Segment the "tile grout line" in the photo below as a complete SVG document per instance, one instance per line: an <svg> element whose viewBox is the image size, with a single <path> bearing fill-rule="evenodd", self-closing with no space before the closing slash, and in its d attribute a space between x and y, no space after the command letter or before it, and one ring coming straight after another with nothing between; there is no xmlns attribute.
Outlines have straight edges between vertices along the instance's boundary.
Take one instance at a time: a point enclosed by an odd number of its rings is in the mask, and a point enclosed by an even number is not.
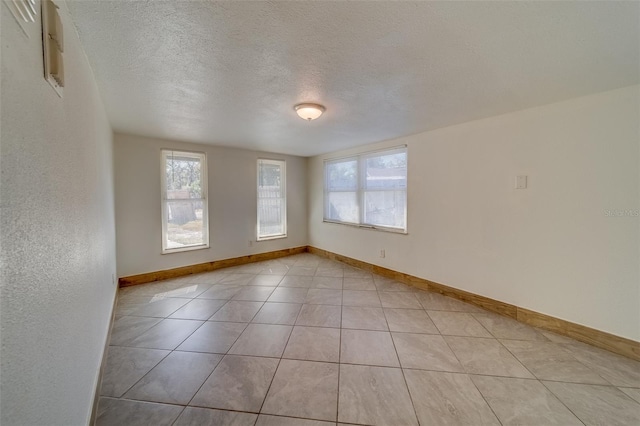
<svg viewBox="0 0 640 426"><path fill-rule="evenodd" d="M294 328L301 311L302 311L302 306L297 315L293 326L291 326L291 331L290 331L285 344L283 347L282 352L278 360L278 363L275 370L263 399L260 407L258 411L258 416L261 414L265 403L272 385L278 372L281 363L287 346L293 333ZM257 424L257 418L256 421Z"/></svg>
<svg viewBox="0 0 640 426"><path fill-rule="evenodd" d="M387 325L389 336L392 342L394 349L405 385L408 394L410 398L411 403L413 410L414 417L418 425L420 425L420 422L412 395L407 382L404 370L402 366L395 342L389 326L388 321L386 314L383 308L383 314Z"/></svg>
<svg viewBox="0 0 640 426"><path fill-rule="evenodd" d="M584 425L586 425L586 423L568 406L561 400L559 396L555 394L552 390L547 387L545 383L541 380L537 381L558 401L579 421Z"/></svg>
<svg viewBox="0 0 640 426"><path fill-rule="evenodd" d="M445 343L460 365L464 371L470 381L487 406L491 411L498 422L502 425L504 425L493 408L489 403L484 395L477 386L471 377L472 374L468 372L468 371L464 364L460 360L458 356L455 352L451 347L448 341L441 335L442 338ZM426 308L425 311L426 313Z"/></svg>

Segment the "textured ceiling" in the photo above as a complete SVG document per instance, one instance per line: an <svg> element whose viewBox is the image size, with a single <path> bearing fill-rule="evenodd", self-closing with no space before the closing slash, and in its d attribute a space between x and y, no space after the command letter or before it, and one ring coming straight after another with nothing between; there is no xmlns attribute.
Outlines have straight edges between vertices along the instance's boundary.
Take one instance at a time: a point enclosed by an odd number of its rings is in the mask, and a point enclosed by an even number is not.
<svg viewBox="0 0 640 426"><path fill-rule="evenodd" d="M150 136L308 156L405 135L638 83L640 78L640 2L223 2L201 1L67 1L100 88L111 123L116 131ZM293 111L294 103L315 102L327 106L327 112L315 122L303 122Z"/></svg>

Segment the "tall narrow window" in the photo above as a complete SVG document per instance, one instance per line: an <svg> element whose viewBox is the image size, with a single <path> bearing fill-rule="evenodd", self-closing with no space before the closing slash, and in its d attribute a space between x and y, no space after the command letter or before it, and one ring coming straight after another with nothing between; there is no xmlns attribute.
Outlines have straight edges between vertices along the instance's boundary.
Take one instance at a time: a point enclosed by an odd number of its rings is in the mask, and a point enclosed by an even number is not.
<svg viewBox="0 0 640 426"><path fill-rule="evenodd" d="M325 201L324 221L350 224L386 230L406 232L407 176L407 151L406 146L382 151L367 153L352 157L325 161Z"/></svg>
<svg viewBox="0 0 640 426"><path fill-rule="evenodd" d="M285 161L273 160L259 159L257 165L257 241L276 238L282 238L287 236L286 193L286 166Z"/></svg>
<svg viewBox="0 0 640 426"><path fill-rule="evenodd" d="M206 158L204 153L167 150L162 150L162 172L161 176L162 188L162 254L204 248L209 247L206 163Z"/></svg>

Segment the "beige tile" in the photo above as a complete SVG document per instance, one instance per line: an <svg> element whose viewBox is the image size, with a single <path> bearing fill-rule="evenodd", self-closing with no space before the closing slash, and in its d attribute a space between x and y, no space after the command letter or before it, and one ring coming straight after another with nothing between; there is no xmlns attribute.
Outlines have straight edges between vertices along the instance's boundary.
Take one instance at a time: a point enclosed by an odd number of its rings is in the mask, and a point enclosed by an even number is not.
<svg viewBox="0 0 640 426"><path fill-rule="evenodd" d="M110 345L121 346L126 342L130 341L159 323L163 319L157 318L125 316L115 318L111 333L110 341Z"/></svg>
<svg viewBox="0 0 640 426"><path fill-rule="evenodd" d="M533 340L548 341L547 338L534 328L515 320L499 315L491 313L485 313L483 314L474 314L474 316L494 337L502 339L525 340Z"/></svg>
<svg viewBox="0 0 640 426"><path fill-rule="evenodd" d="M276 287L256 286L246 286L241 289L233 296L232 300L255 301L266 301L273 292Z"/></svg>
<svg viewBox="0 0 640 426"><path fill-rule="evenodd" d="M282 287L297 288L311 288L312 284L313 277L309 276L285 276L280 283L278 287L284 288ZM306 298L306 292L305 295Z"/></svg>
<svg viewBox="0 0 640 426"><path fill-rule="evenodd" d="M578 384L543 381L544 385L548 388L581 420L588 425L640 425L640 404L615 387L595 385Z"/></svg>
<svg viewBox="0 0 640 426"><path fill-rule="evenodd" d="M197 297L199 298L228 300L232 298L242 287L237 285L221 285L217 284L212 286L206 291Z"/></svg>
<svg viewBox="0 0 640 426"><path fill-rule="evenodd" d="M343 268L327 268L319 267L316 271L315 276L326 277L341 278L344 276L344 272Z"/></svg>
<svg viewBox="0 0 640 426"><path fill-rule="evenodd" d="M186 407L173 426L217 426L221 425L228 426L253 426L258 416L256 414L236 412L196 407Z"/></svg>
<svg viewBox="0 0 640 426"><path fill-rule="evenodd" d="M256 275L249 273L233 273L231 274L226 274L223 278L219 280L217 284L234 285L238 285L243 286L248 284Z"/></svg>
<svg viewBox="0 0 640 426"><path fill-rule="evenodd" d="M395 309L385 308L384 311L389 328L391 331L419 333L438 334L438 330L433 323L425 311L421 310L407 309Z"/></svg>
<svg viewBox="0 0 640 426"><path fill-rule="evenodd" d="M578 341L569 337L565 336L552 332L544 330L539 330L541 334L543 334L546 338L552 342L560 344L568 344L579 343Z"/></svg>
<svg viewBox="0 0 640 426"><path fill-rule="evenodd" d="M292 359L316 361L335 362L339 362L340 342L340 330L335 328L307 327L295 326L292 332L284 352L283 357Z"/></svg>
<svg viewBox="0 0 640 426"><path fill-rule="evenodd" d="M419 291L415 293L425 310L431 310L465 312L470 312L485 313L486 311L481 308L465 302L433 292L425 291Z"/></svg>
<svg viewBox="0 0 640 426"><path fill-rule="evenodd" d="M343 290L367 291L372 291L376 290L374 282L372 278L344 278L343 283Z"/></svg>
<svg viewBox="0 0 640 426"><path fill-rule="evenodd" d="M340 328L341 322L341 306L321 305L312 305L304 304L296 321L296 325Z"/></svg>
<svg viewBox="0 0 640 426"><path fill-rule="evenodd" d="M342 290L343 282L343 278L339 277L314 276L312 280L312 288L327 289L331 289Z"/></svg>
<svg viewBox="0 0 640 426"><path fill-rule="evenodd" d="M504 346L531 372L539 379L568 382L599 384L603 384L608 385L609 383L592 370L576 360L570 353L557 344L549 342L513 340L501 340Z"/></svg>
<svg viewBox="0 0 640 426"><path fill-rule="evenodd" d="M482 376L471 376L472 380L476 385L503 425L581 425L580 421L546 388L540 382L536 380Z"/></svg>
<svg viewBox="0 0 640 426"><path fill-rule="evenodd" d="M440 333L444 335L478 337L493 337L470 313L441 311L430 310L427 311Z"/></svg>
<svg viewBox="0 0 640 426"><path fill-rule="evenodd" d="M356 307L344 306L342 309L342 328L388 331L387 322L383 310L380 308Z"/></svg>
<svg viewBox="0 0 640 426"><path fill-rule="evenodd" d="M389 332L376 331L354 330L342 329L340 361L344 363L397 367L400 366L393 342Z"/></svg>
<svg viewBox="0 0 640 426"><path fill-rule="evenodd" d="M381 307L381 303L379 298L377 292L371 291L345 290L343 292L343 305L346 306L374 307Z"/></svg>
<svg viewBox="0 0 640 426"><path fill-rule="evenodd" d="M182 298L194 298L200 295L210 288L214 283L203 283L189 282L179 283L180 284L166 285L165 287L165 291L157 296L169 297Z"/></svg>
<svg viewBox="0 0 640 426"><path fill-rule="evenodd" d="M159 426L171 426L184 407L179 406L136 401L123 400L101 397L99 403L97 414L96 426L146 426L150 425Z"/></svg>
<svg viewBox="0 0 640 426"><path fill-rule="evenodd" d="M301 303L303 303L306 299L308 291L308 288L287 287L277 287L267 301L272 302Z"/></svg>
<svg viewBox="0 0 640 426"><path fill-rule="evenodd" d="M249 324L245 330L238 339L229 351L230 354L259 356L272 357L281 357L293 327L292 326L265 324Z"/></svg>
<svg viewBox="0 0 640 426"><path fill-rule="evenodd" d="M324 289L311 288L308 291L305 301L306 304L316 304L337 305L341 305L342 301L342 290Z"/></svg>
<svg viewBox="0 0 640 426"><path fill-rule="evenodd" d="M371 273L361 269L348 266L347 265L344 269L344 277L347 278L371 278L374 276Z"/></svg>
<svg viewBox="0 0 640 426"><path fill-rule="evenodd" d="M177 319L207 320L225 304L227 300L205 299L194 299L179 309L170 316L170 318Z"/></svg>
<svg viewBox="0 0 640 426"><path fill-rule="evenodd" d="M576 359L584 364L612 384L616 386L640 388L640 362L582 343L575 343L577 344L563 345Z"/></svg>
<svg viewBox="0 0 640 426"><path fill-rule="evenodd" d="M279 265L277 266L270 266L260 270L259 273L263 275L286 275L289 271L289 267L285 265Z"/></svg>
<svg viewBox="0 0 640 426"><path fill-rule="evenodd" d="M627 388L619 387L618 389L637 402L640 403L640 389L636 388Z"/></svg>
<svg viewBox="0 0 640 426"><path fill-rule="evenodd" d="M171 282L175 284L178 283L178 280L166 280L164 281L154 282L137 285L134 285L121 288L118 289L118 299L121 300L125 298L133 297L146 296L157 296L164 297L164 294L167 290L167 283Z"/></svg>
<svg viewBox="0 0 640 426"><path fill-rule="evenodd" d="M135 348L111 346L108 350L100 394L103 396L120 397L132 386L171 352L164 350Z"/></svg>
<svg viewBox="0 0 640 426"><path fill-rule="evenodd" d="M456 357L442 337L437 335L413 334L409 333L392 333L394 343L402 368L409 368L455 372L464 372L463 366L459 363Z"/></svg>
<svg viewBox="0 0 640 426"><path fill-rule="evenodd" d="M141 316L152 317L167 317L180 308L189 302L189 299L179 298L170 298L150 296L145 296L141 297L129 297L118 300L116 311L117 315Z"/></svg>
<svg viewBox="0 0 640 426"><path fill-rule="evenodd" d="M274 287L278 286L284 277L283 275L257 275L249 281L247 285L252 286L259 286Z"/></svg>
<svg viewBox="0 0 640 426"><path fill-rule="evenodd" d="M223 270L218 270L214 271L206 272L190 275L183 278L188 283L194 283L215 284L225 277L227 274L227 272Z"/></svg>
<svg viewBox="0 0 640 426"><path fill-rule="evenodd" d="M341 364L340 369L338 422L378 425L401 425L406 426L418 424L406 384L401 370L394 368L349 365Z"/></svg>
<svg viewBox="0 0 640 426"><path fill-rule="evenodd" d="M381 292L413 292L414 288L398 281L393 280L384 278L379 279L374 275L374 282L377 290Z"/></svg>
<svg viewBox="0 0 640 426"><path fill-rule="evenodd" d="M297 266L297 265L292 267L288 270L287 275L311 276L314 276L316 271L316 267L312 266Z"/></svg>
<svg viewBox="0 0 640 426"><path fill-rule="evenodd" d="M217 353L223 354L226 353L244 330L248 324L244 323L221 322L206 322L180 345L176 350L185 351Z"/></svg>
<svg viewBox="0 0 640 426"><path fill-rule="evenodd" d="M444 336L446 341L467 372L473 374L481 374L512 377L530 378L534 378L531 374L501 343L494 339L464 337Z"/></svg>
<svg viewBox="0 0 640 426"><path fill-rule="evenodd" d="M217 311L210 319L210 321L242 322L250 322L263 305L263 302L243 301L230 301Z"/></svg>
<svg viewBox="0 0 640 426"><path fill-rule="evenodd" d="M501 425L471 380L468 375L428 371L405 370L404 373L420 424L427 425Z"/></svg>
<svg viewBox="0 0 640 426"><path fill-rule="evenodd" d="M221 359L223 355L217 355L205 353L185 352L174 351L165 358L126 393L123 398L173 404L186 405L191 399Z"/></svg>
<svg viewBox="0 0 640 426"><path fill-rule="evenodd" d="M138 347L144 348L173 350L192 334L198 328L205 322L201 321L172 319L164 319L156 325L138 336L127 341L123 342L123 346Z"/></svg>
<svg viewBox="0 0 640 426"><path fill-rule="evenodd" d="M416 309L422 309L422 307L414 293L410 292L404 292L378 291L379 296L382 304L382 307L387 308Z"/></svg>
<svg viewBox="0 0 640 426"><path fill-rule="evenodd" d="M282 359L268 393L261 411L262 413L286 416L291 416L311 419L335 421L337 416L338 380L338 364Z"/></svg>
<svg viewBox="0 0 640 426"><path fill-rule="evenodd" d="M290 325L294 325L302 306L301 304L282 303L266 302L254 318L252 322L257 323L273 324Z"/></svg>
<svg viewBox="0 0 640 426"><path fill-rule="evenodd" d="M256 426L331 426L336 423L316 420L312 420L296 418L267 415L261 414L258 419Z"/></svg>
<svg viewBox="0 0 640 426"><path fill-rule="evenodd" d="M195 406L252 412L259 412L276 370L279 360L272 358L238 356L226 355L196 394L189 405Z"/></svg>

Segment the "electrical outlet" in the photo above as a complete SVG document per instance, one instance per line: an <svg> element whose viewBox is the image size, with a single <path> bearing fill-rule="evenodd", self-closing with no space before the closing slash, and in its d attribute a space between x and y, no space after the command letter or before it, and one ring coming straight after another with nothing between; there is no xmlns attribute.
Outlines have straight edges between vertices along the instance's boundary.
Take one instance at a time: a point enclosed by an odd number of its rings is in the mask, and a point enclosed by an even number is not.
<svg viewBox="0 0 640 426"><path fill-rule="evenodd" d="M114 273L112 273L112 281L113 285L116 285L117 283L116 277Z"/></svg>
<svg viewBox="0 0 640 426"><path fill-rule="evenodd" d="M248 243L249 247L252 247L253 245L253 241L251 240L250 239Z"/></svg>
<svg viewBox="0 0 640 426"><path fill-rule="evenodd" d="M385 258L385 250L383 249L381 249L379 254L380 258Z"/></svg>

